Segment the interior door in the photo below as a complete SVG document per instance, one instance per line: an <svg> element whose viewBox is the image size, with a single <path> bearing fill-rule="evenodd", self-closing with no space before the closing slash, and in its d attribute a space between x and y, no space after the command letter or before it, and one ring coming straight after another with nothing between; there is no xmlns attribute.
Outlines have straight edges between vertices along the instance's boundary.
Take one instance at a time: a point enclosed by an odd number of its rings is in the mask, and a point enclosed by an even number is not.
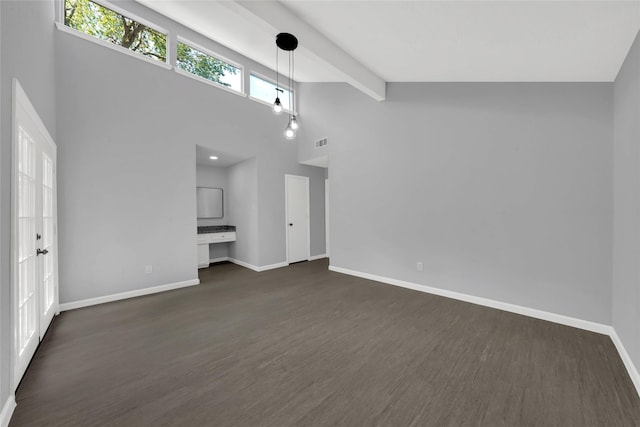
<svg viewBox="0 0 640 427"><path fill-rule="evenodd" d="M309 178L300 176L285 175L286 187L286 218L287 240L287 263L291 263L310 259L310 230L309 207Z"/></svg>
<svg viewBox="0 0 640 427"><path fill-rule="evenodd" d="M329 202L330 196L330 187L329 180L325 178L325 241L326 245L325 252L328 259L330 256L330 214L329 216L330 208Z"/></svg>
<svg viewBox="0 0 640 427"><path fill-rule="evenodd" d="M56 184L56 146L17 80L14 80L13 91L13 122L14 140L13 144L12 231L12 270L14 326L14 386L18 385L38 345L58 308L57 275Z"/></svg>
<svg viewBox="0 0 640 427"><path fill-rule="evenodd" d="M36 192L38 209L36 213L36 225L38 229L36 237L37 276L40 293L40 318L39 325L40 339L43 337L54 316L58 309L57 298L57 271L56 218L56 156L55 145L44 143L36 147L37 159L37 170L40 174L37 179L37 184L41 190Z"/></svg>

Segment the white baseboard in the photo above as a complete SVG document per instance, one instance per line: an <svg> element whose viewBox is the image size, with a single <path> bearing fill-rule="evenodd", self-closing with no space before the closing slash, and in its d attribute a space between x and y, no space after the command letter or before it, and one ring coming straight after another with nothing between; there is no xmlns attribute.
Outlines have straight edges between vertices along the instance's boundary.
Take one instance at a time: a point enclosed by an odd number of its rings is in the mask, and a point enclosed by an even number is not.
<svg viewBox="0 0 640 427"><path fill-rule="evenodd" d="M288 263L284 262L277 263L269 265L263 266L256 266L243 261L231 258L228 258L228 261L238 265L252 270L258 272L266 271L269 270L288 266Z"/></svg>
<svg viewBox="0 0 640 427"><path fill-rule="evenodd" d="M279 268L286 267L289 265L287 262L279 262L281 263L276 263L264 266L262 266L258 267L258 268L260 272L270 270Z"/></svg>
<svg viewBox="0 0 640 427"><path fill-rule="evenodd" d="M611 329L610 336L619 353L622 360L633 383L639 396L640 396L640 375L632 360L617 333L612 326Z"/></svg>
<svg viewBox="0 0 640 427"><path fill-rule="evenodd" d="M120 300L151 294L172 290L200 284L199 279L190 280L136 290L93 298L72 302L60 304L60 311L64 311Z"/></svg>
<svg viewBox="0 0 640 427"><path fill-rule="evenodd" d="M213 258L208 261L211 263L216 263L220 262L229 261L229 257L227 256L228 257L223 257Z"/></svg>
<svg viewBox="0 0 640 427"><path fill-rule="evenodd" d="M309 261L319 260L317 259L327 258L327 255L325 254L320 254L318 255L310 256Z"/></svg>
<svg viewBox="0 0 640 427"><path fill-rule="evenodd" d="M13 413L16 406L15 396L11 395L7 400L4 405L0 414L0 427L6 427L8 426Z"/></svg>
<svg viewBox="0 0 640 427"><path fill-rule="evenodd" d="M359 277L384 283L432 294L446 297L479 305L485 306L557 323L602 334L609 335L611 330L611 326L589 321L540 310L494 300L428 286L399 280L356 271L330 265L329 270L336 272Z"/></svg>
<svg viewBox="0 0 640 427"><path fill-rule="evenodd" d="M232 258L230 258L227 260L237 265L250 269L254 271L259 272L259 267L256 266L240 260Z"/></svg>

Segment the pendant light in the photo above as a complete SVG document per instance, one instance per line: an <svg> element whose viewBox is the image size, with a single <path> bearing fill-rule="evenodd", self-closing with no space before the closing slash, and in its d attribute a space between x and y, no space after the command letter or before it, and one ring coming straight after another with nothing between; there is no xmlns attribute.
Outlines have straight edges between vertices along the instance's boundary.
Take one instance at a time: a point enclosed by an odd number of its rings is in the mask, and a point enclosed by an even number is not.
<svg viewBox="0 0 640 427"><path fill-rule="evenodd" d="M279 49L289 52L289 62L288 60L289 70L288 76L289 82L289 120L284 132L285 137L289 140L295 139L296 135L296 130L300 127L295 114L295 97L293 93L294 77L294 51L298 45L298 41L296 37L289 33L279 33L276 37L276 99L273 106L273 111L278 114L283 110L279 97L279 93L283 93L283 91L279 86L279 62L278 64Z"/></svg>
<svg viewBox="0 0 640 427"><path fill-rule="evenodd" d="M283 93L283 90L279 88L279 78L278 63L279 51L277 47L276 52L276 89L275 87L276 93L276 97L274 103L272 107L274 114L278 115L282 113L283 109L281 102L279 98L279 93Z"/></svg>

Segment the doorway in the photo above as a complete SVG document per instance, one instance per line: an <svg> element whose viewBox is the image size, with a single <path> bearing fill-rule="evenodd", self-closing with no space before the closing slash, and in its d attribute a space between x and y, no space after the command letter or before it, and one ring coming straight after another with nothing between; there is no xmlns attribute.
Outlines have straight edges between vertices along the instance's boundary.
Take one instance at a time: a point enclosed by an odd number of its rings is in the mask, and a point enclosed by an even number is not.
<svg viewBox="0 0 640 427"><path fill-rule="evenodd" d="M309 178L303 176L285 175L286 224L286 237L287 259L288 264L301 261L307 261L310 257L310 244L309 191Z"/></svg>
<svg viewBox="0 0 640 427"><path fill-rule="evenodd" d="M13 385L15 390L49 325L58 309L57 225L56 146L18 80L13 79L12 201L11 245L12 267L11 271L13 327L14 334L13 351Z"/></svg>

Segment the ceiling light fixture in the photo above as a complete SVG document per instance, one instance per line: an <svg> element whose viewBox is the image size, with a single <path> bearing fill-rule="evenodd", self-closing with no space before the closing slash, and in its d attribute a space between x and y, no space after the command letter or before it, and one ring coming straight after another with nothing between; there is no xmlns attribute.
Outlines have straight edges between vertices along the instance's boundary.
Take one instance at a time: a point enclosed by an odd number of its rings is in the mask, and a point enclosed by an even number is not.
<svg viewBox="0 0 640 427"><path fill-rule="evenodd" d="M289 52L289 62L288 60L289 70L288 76L289 82L289 120L284 133L286 138L289 140L295 139L296 135L296 131L299 127L295 114L295 98L293 89L294 81L294 51L298 45L298 41L296 37L289 33L279 33L276 37L276 98L273 107L273 112L279 115L283 108L278 95L285 92L279 87L279 67L278 58L280 49Z"/></svg>
<svg viewBox="0 0 640 427"><path fill-rule="evenodd" d="M216 156L210 156L209 159L213 160L217 160L219 158Z"/></svg>

